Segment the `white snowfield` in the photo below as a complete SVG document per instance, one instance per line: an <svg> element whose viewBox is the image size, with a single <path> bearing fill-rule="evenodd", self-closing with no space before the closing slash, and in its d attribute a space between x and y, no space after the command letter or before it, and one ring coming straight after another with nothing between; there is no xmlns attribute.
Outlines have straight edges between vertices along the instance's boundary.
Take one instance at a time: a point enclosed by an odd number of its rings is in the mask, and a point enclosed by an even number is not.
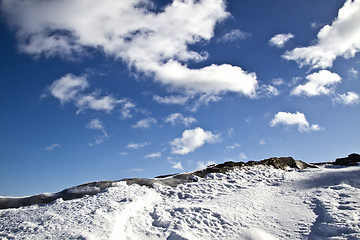
<svg viewBox="0 0 360 240"><path fill-rule="evenodd" d="M147 239L188 240L199 239L204 240L229 239L360 239L360 166L344 167L322 166L317 169L297 170L289 169L285 171L263 166L257 166L222 174L209 174L204 178L197 178L198 182L182 184L175 187L154 184L154 188L136 185L127 185L123 181L98 194L68 201L58 200L50 204L25 207L0 211L0 239L121 239L142 240Z"/></svg>

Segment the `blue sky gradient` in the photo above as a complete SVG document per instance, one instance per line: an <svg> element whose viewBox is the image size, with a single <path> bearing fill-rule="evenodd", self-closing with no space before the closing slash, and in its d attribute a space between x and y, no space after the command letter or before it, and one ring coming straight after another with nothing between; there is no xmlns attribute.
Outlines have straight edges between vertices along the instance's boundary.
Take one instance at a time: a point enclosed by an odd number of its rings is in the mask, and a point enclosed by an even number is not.
<svg viewBox="0 0 360 240"><path fill-rule="evenodd" d="M26 2L18 0L2 0L0 4L1 9L0 38L0 134L0 195L29 195L44 192L53 192L88 181L115 180L130 177L146 177L193 170L211 163L256 160L277 156L289 156L308 162L329 161L360 150L359 110L360 78L360 0L345 0L291 1L280 0L232 1L212 0L190 1L122 1L118 0L94 1L50 1L30 0Z"/></svg>

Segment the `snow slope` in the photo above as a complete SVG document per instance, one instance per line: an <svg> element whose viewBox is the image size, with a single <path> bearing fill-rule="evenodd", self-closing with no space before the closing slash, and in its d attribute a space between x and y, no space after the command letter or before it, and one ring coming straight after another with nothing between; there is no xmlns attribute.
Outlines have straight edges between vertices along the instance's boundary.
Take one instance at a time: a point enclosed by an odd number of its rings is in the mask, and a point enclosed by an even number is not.
<svg viewBox="0 0 360 240"><path fill-rule="evenodd" d="M322 166L316 169L298 170L282 170L261 166L256 166L225 173L212 173L203 178L197 177L197 182L180 184L175 187L157 184L152 188L136 185L128 185L124 182L120 182L98 194L68 201L59 199L50 204L42 205L34 205L17 209L0 210L0 239L165 239L169 240L200 239L360 239L360 166L346 167Z"/></svg>

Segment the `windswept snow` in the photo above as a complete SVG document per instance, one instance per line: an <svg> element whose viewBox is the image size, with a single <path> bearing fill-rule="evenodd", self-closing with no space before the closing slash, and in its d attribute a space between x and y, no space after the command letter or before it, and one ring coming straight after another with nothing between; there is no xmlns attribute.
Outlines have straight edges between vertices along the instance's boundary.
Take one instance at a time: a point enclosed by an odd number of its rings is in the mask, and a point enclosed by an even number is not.
<svg viewBox="0 0 360 240"><path fill-rule="evenodd" d="M224 173L210 173L205 178L195 177L198 182L190 182L171 187L161 184L155 184L153 188L136 185L128 185L124 182L119 182L99 194L69 201L57 200L50 204L25 207L0 211L0 239L164 239L168 240L199 239L314 239L360 239L360 166L346 167L322 166L316 169L300 170L282 170L261 166L255 166Z"/></svg>

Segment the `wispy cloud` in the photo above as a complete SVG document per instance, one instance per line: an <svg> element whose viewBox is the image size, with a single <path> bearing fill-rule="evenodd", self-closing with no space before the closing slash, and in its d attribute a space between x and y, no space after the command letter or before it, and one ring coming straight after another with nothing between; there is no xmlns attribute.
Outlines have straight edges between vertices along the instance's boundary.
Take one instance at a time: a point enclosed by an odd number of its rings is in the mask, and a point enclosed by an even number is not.
<svg viewBox="0 0 360 240"><path fill-rule="evenodd" d="M131 127L136 128L147 129L151 127L151 125L158 123L156 119L152 117L149 117L141 120L140 120L134 125Z"/></svg>
<svg viewBox="0 0 360 240"><path fill-rule="evenodd" d="M95 144L100 144L104 142L104 141L108 139L108 134L105 130L103 124L99 119L96 118L92 120L86 125L87 128L95 130L101 130L102 134L103 135L95 135L94 140L94 142L90 142L89 145L89 146L93 146Z"/></svg>
<svg viewBox="0 0 360 240"><path fill-rule="evenodd" d="M213 161L203 162L205 161L199 161L195 164L197 165L196 170L199 170L204 169L211 165L215 164L215 162Z"/></svg>
<svg viewBox="0 0 360 240"><path fill-rule="evenodd" d="M126 148L131 149L138 149L146 146L150 144L151 143L145 142L143 143L129 143L126 147Z"/></svg>
<svg viewBox="0 0 360 240"><path fill-rule="evenodd" d="M310 125L306 118L304 114L299 112L294 113L286 112L278 112L271 121L270 124L271 127L274 127L278 125L291 126L296 126L298 127L298 131L303 132L307 132L323 130L320 126L316 124Z"/></svg>
<svg viewBox="0 0 360 240"><path fill-rule="evenodd" d="M69 103L73 103L78 109L77 113L83 112L84 110L89 109L97 111L103 111L109 113L117 106L122 106L122 114L123 118L127 118L131 117L130 113L130 109L136 107L130 100L126 99L117 99L110 95L104 96L99 96L99 91L95 91L91 93L84 93L84 90L90 86L87 80L87 75L76 76L72 74L66 74L66 75L56 80L48 87L48 91L51 95L59 100L61 104Z"/></svg>
<svg viewBox="0 0 360 240"><path fill-rule="evenodd" d="M241 145L238 143L234 143L234 144L227 146L226 147L227 150L233 150L237 148L241 148Z"/></svg>
<svg viewBox="0 0 360 240"><path fill-rule="evenodd" d="M154 97L153 95L153 100L157 102L162 104L166 104L171 105L169 104L185 105L185 104L190 98L190 96L188 94L187 96L181 95L174 95L163 97L156 95Z"/></svg>
<svg viewBox="0 0 360 240"><path fill-rule="evenodd" d="M180 113L174 113L166 117L164 121L167 123L171 123L173 125L178 124L182 124L186 126L188 126L192 124L197 122L197 120L195 118L191 117L185 117Z"/></svg>
<svg viewBox="0 0 360 240"><path fill-rule="evenodd" d="M56 143L54 144L52 144L44 148L44 151L50 151L56 148L62 147L61 146L61 145Z"/></svg>
<svg viewBox="0 0 360 240"><path fill-rule="evenodd" d="M133 172L142 172L145 170L143 169L138 168L134 168L132 169L123 171L128 173Z"/></svg>
<svg viewBox="0 0 360 240"><path fill-rule="evenodd" d="M353 68L352 68L348 70L348 74L353 78L357 78L359 75L359 71Z"/></svg>
<svg viewBox="0 0 360 240"><path fill-rule="evenodd" d="M147 154L145 157L145 159L150 158L158 158L162 156L162 153L160 152L154 152L156 153Z"/></svg>
<svg viewBox="0 0 360 240"><path fill-rule="evenodd" d="M222 42L230 42L234 41L241 40L252 37L252 34L250 33L244 32L238 29L234 29L229 32L228 32L222 37L217 41Z"/></svg>

